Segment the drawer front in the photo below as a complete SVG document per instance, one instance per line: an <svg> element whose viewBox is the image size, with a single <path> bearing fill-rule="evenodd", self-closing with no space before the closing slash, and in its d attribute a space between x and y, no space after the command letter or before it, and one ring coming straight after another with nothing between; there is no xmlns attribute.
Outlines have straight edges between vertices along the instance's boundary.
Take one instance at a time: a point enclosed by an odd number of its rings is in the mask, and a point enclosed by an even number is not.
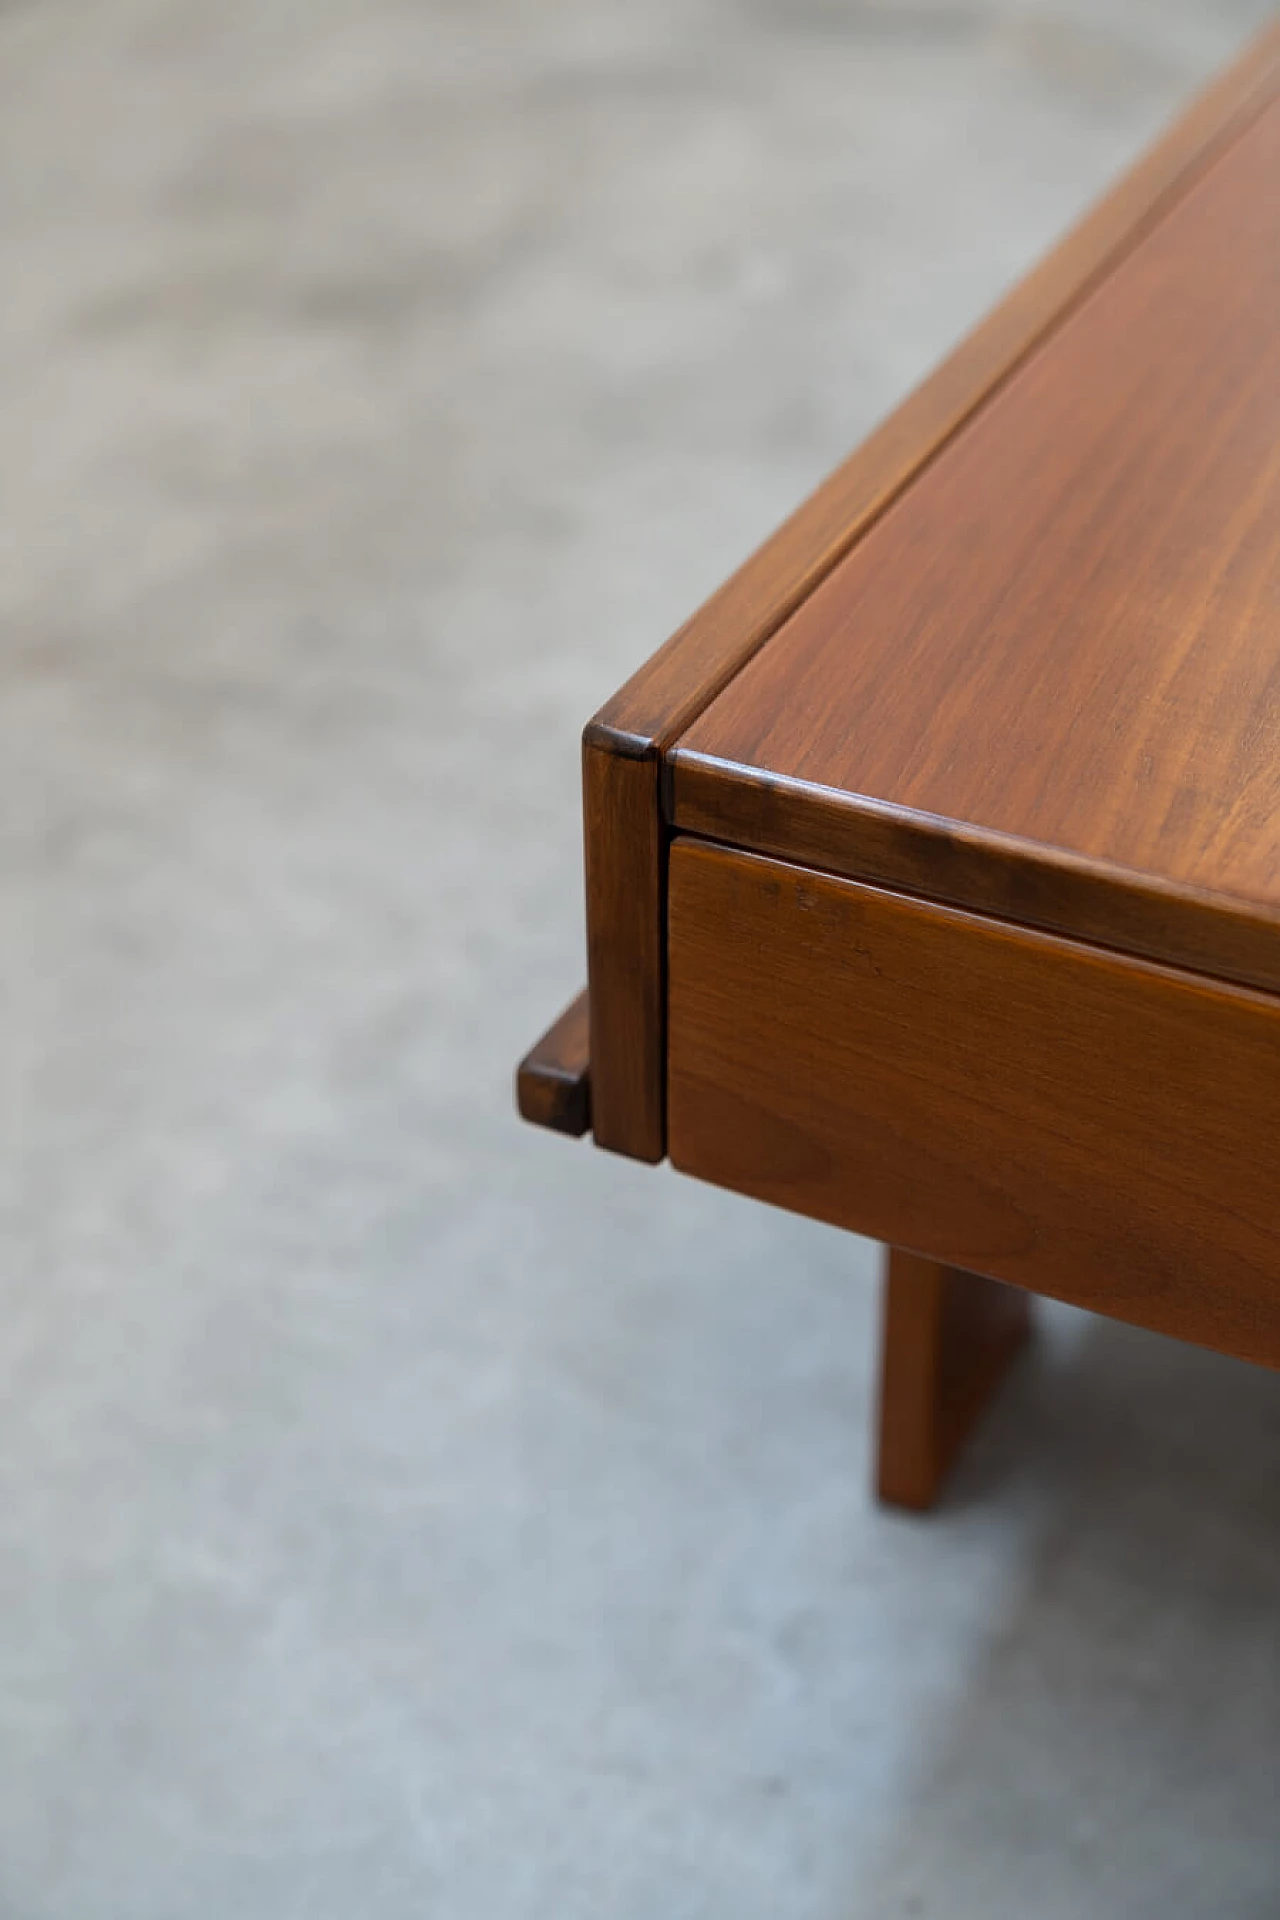
<svg viewBox="0 0 1280 1920"><path fill-rule="evenodd" d="M681 1171L897 1245L1222 1350L1280 1366L1280 1265L1276 1171L1280 1128L1280 1000L761 857L681 838L670 849L668 1115L670 1159Z"/></svg>

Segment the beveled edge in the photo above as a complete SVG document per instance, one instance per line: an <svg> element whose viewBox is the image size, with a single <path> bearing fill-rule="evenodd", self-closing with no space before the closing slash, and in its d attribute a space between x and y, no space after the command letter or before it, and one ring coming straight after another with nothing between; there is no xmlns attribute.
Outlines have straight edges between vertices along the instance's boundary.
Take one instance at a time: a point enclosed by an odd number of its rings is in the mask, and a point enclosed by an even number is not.
<svg viewBox="0 0 1280 1920"><path fill-rule="evenodd" d="M664 809L670 828L738 849L802 864L844 878L884 887L984 916L1268 993L1280 994L1280 908L1206 890L1010 834L679 748L668 758L663 784Z"/></svg>

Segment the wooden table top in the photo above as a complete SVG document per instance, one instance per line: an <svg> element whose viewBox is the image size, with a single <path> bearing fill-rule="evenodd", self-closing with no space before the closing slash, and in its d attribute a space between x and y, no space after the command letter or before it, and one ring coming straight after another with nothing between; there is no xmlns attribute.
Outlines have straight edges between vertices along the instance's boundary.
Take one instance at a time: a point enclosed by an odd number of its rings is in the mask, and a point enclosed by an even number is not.
<svg viewBox="0 0 1280 1920"><path fill-rule="evenodd" d="M589 986L520 1067L521 1112L604 1145L914 1250L917 1255L1280 1366L1273 1148L1280 1122L1280 20L1158 140L1148 154L610 700L584 729L583 780Z"/></svg>
<svg viewBox="0 0 1280 1920"><path fill-rule="evenodd" d="M1280 991L1280 101L1249 127L1027 358L691 725L668 753L668 816L677 827Z"/></svg>

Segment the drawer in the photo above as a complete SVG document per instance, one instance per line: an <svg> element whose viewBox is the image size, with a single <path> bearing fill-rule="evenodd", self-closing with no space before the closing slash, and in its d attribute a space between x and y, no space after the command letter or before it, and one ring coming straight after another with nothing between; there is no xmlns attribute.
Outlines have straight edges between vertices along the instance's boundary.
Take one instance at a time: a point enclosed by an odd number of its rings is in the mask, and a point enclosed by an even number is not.
<svg viewBox="0 0 1280 1920"><path fill-rule="evenodd" d="M947 1262L1229 1352L1280 1365L1280 1258L1277 1254L1277 1143L1280 1139L1280 998L765 858L682 837L669 851L667 1142L676 1168L714 1183Z"/></svg>

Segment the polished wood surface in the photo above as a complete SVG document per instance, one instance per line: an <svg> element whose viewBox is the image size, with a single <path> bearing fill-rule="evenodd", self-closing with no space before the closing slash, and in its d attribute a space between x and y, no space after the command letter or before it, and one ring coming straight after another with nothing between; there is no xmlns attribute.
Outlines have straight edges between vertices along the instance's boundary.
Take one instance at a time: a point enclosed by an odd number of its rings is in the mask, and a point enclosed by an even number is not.
<svg viewBox="0 0 1280 1920"><path fill-rule="evenodd" d="M1280 22L1266 29L1184 113L1131 169L694 615L632 677L598 713L593 726L604 740L628 740L639 753L682 732L863 534L873 521L1032 349L1071 311L1256 117L1280 88Z"/></svg>
<svg viewBox="0 0 1280 1920"><path fill-rule="evenodd" d="M758 802L733 821L734 795L785 781L790 810L824 817L824 863L859 872L864 836L875 844L874 876L1209 969L1280 985L1280 102L1263 113L938 458L681 739L672 797L676 823L707 828L704 813L682 806L680 760L687 749L704 789L725 762L716 832L750 845ZM886 859L885 820L932 848L932 861ZM775 832L773 850L812 857L814 838L784 846ZM1071 911L1083 882L1091 897L1085 923Z"/></svg>
<svg viewBox="0 0 1280 1920"><path fill-rule="evenodd" d="M887 1501L925 1507L1027 1333L1027 1288L1273 1365L1280 1365L1280 1262L1275 1251L1274 1166L1280 1098L1280 681L1280 26L1209 91L1118 187L599 713L583 733L589 987L520 1067L517 1096L525 1116L652 1162L668 1148L681 1170L896 1244L886 1281L878 1487Z"/></svg>
<svg viewBox="0 0 1280 1920"><path fill-rule="evenodd" d="M522 1117L527 1121L577 1138L586 1133L591 1124L591 1094L588 997L585 991L572 1002L520 1063L516 1078L517 1107Z"/></svg>
<svg viewBox="0 0 1280 1920"><path fill-rule="evenodd" d="M977 910L1245 984L1280 992L1280 918L1274 910L1172 886L1032 843L917 814L876 801L681 752L669 770L669 818L691 833Z"/></svg>
<svg viewBox="0 0 1280 1920"><path fill-rule="evenodd" d="M1031 1331L1030 1299L1023 1291L898 1249L886 1250L882 1305L881 1363L876 1491L884 1502L921 1512L932 1507L972 1431Z"/></svg>
<svg viewBox="0 0 1280 1920"><path fill-rule="evenodd" d="M1119 184L619 692L587 727L584 739L587 906L596 1140L600 1144L652 1161L663 1154L663 937L665 866L660 774L661 758L959 431L966 425L1045 337L1086 300L1113 266L1166 214L1274 96L1280 77L1280 28L1271 29L1199 99Z"/></svg>
<svg viewBox="0 0 1280 1920"><path fill-rule="evenodd" d="M1280 1000L746 854L678 839L671 850L668 1150L677 1169L957 1266L1244 1357L1280 1365L1280 1246L1275 1235L1280 1114Z"/></svg>
<svg viewBox="0 0 1280 1920"><path fill-rule="evenodd" d="M658 803L658 761L610 750L587 737L583 742L584 863L593 1078L593 1133L597 1145L654 1164L665 1154L665 964L663 910L667 834Z"/></svg>

